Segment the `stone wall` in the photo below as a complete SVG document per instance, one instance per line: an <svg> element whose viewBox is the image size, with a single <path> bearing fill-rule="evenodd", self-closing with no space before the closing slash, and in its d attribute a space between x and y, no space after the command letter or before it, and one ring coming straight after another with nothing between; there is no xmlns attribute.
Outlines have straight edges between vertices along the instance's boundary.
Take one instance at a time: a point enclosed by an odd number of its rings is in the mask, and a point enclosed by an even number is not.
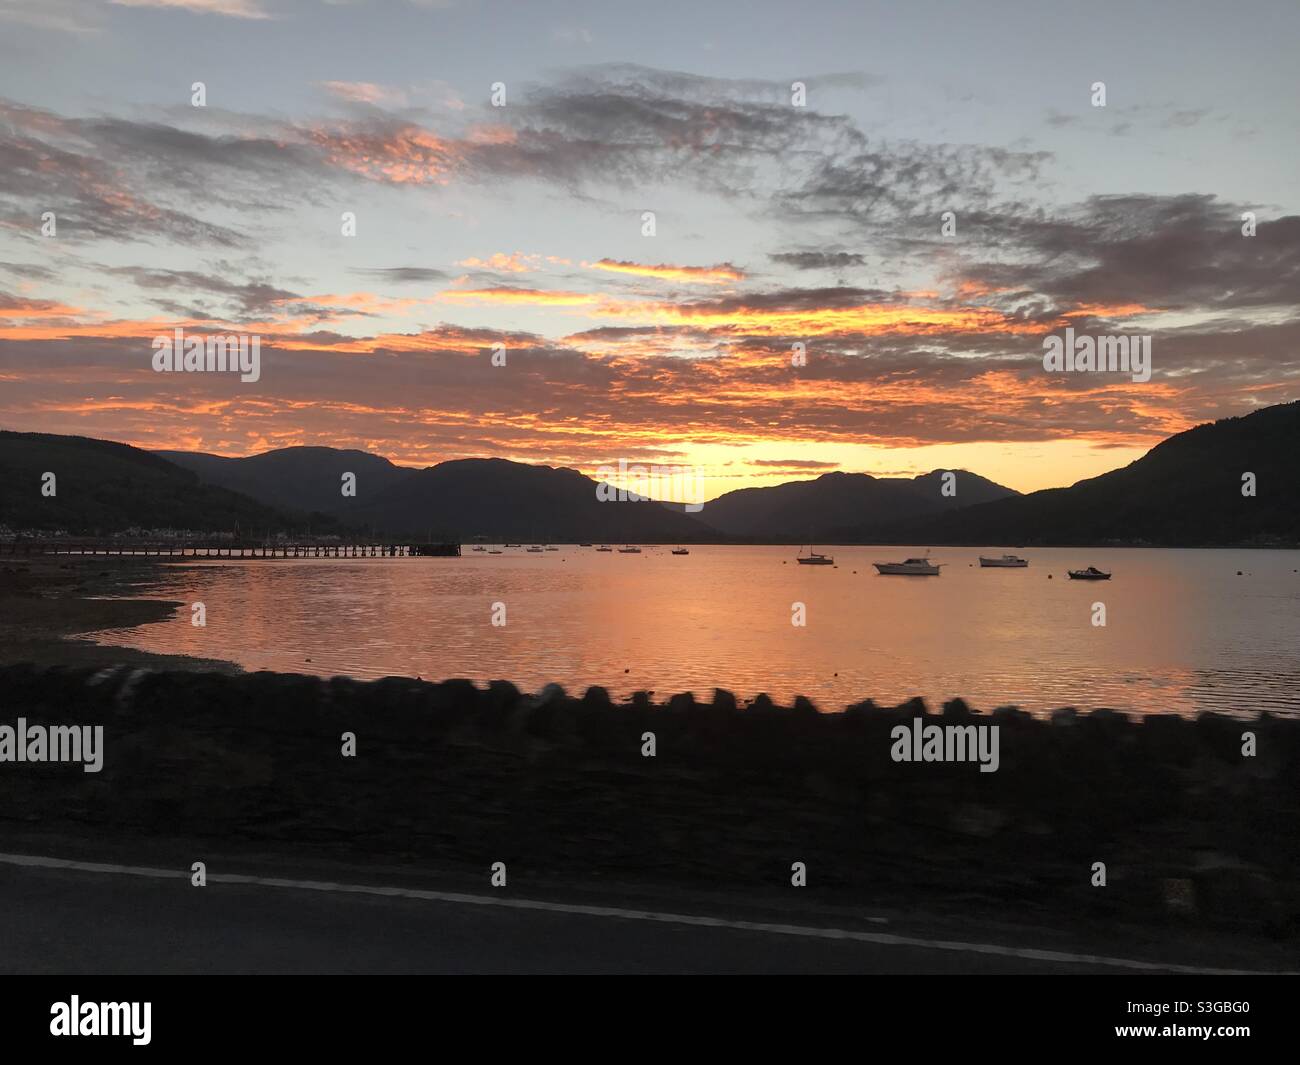
<svg viewBox="0 0 1300 1065"><path fill-rule="evenodd" d="M1132 720L1108 711L1035 719L1010 709L974 716L958 699L926 722L998 724L1001 766L985 774L974 764L895 762L891 730L927 711L919 699L892 709L866 703L823 714L804 699L785 709L761 698L742 710L726 691L705 704L680 695L661 706L642 696L614 705L600 688L574 699L553 686L536 697L505 683L325 680L297 675L60 669L0 668L0 723L104 725L104 770L86 774L79 766L0 763L0 830L178 837L478 870L504 860L515 884L529 875L654 883L743 892L788 886L792 861L806 862L810 889L835 902L988 908L1021 916L1064 909L1093 918L1196 922L1291 936L1300 907L1300 719L1155 716ZM1107 887L1092 886L1094 862L1106 863ZM341 756L344 732L356 734L356 757ZM1242 757L1244 732L1254 732L1257 754ZM655 733L656 756L641 754L646 732Z"/></svg>

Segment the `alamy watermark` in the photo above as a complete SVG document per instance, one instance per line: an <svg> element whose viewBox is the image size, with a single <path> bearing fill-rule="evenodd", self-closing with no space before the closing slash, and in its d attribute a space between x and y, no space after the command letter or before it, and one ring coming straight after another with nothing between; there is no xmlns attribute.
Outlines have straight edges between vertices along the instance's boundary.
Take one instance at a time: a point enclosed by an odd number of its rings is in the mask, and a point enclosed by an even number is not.
<svg viewBox="0 0 1300 1065"><path fill-rule="evenodd" d="M176 327L173 336L159 335L151 341L154 352L152 363L155 372L238 372L243 383L252 383L260 380L260 336L239 335L187 336L182 328Z"/></svg>
<svg viewBox="0 0 1300 1065"><path fill-rule="evenodd" d="M1134 382L1148 382L1151 376L1151 335L1122 336L1116 335L1077 335L1072 327L1066 327L1063 337L1054 334L1043 338L1043 368L1049 372L1113 372L1130 373Z"/></svg>
<svg viewBox="0 0 1300 1065"><path fill-rule="evenodd" d="M133 1045L148 1045L151 1041L151 1002L115 1002L81 1001L78 995L72 995L69 1001L56 1001L50 1006L51 1018L49 1029L52 1036L94 1036L131 1037Z"/></svg>
<svg viewBox="0 0 1300 1065"><path fill-rule="evenodd" d="M666 501L684 503L686 512L697 513L704 507L704 476L701 468L692 466L672 466L629 464L626 459L620 459L617 467L601 466L597 471L597 499L602 502L615 501Z"/></svg>
<svg viewBox="0 0 1300 1065"><path fill-rule="evenodd" d="M103 768L103 725L29 725L24 717L19 717L15 725L0 725L0 762L33 763L57 762L62 763L82 763L84 772L97 773Z"/></svg>
<svg viewBox="0 0 1300 1065"><path fill-rule="evenodd" d="M984 724L953 725L925 724L920 716L912 719L911 725L900 724L891 729L891 759L896 762L978 762L980 773L996 772L1000 764L999 726Z"/></svg>

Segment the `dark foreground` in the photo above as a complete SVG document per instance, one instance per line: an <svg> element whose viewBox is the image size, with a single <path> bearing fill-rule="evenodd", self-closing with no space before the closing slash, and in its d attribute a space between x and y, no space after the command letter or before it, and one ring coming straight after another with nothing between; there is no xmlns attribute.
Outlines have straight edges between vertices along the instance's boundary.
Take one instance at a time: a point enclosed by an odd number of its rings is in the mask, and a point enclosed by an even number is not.
<svg viewBox="0 0 1300 1065"><path fill-rule="evenodd" d="M556 689L528 697L506 683L323 680L296 675L153 672L136 667L44 670L25 665L0 668L0 723L103 725L104 769L86 774L79 765L5 763L0 852L166 869L179 880L0 864L0 900L23 933L5 964L20 971L84 962L102 968L119 948L123 963L159 968L476 968L802 968L813 956L850 967L1013 966L1019 971L1077 964L1009 955L930 951L925 945L783 937L730 927L693 927L685 947L671 926L539 909L526 912L396 896L286 895L236 884L189 887L191 862L203 860L214 877L263 862L270 878L393 885L403 876L470 894L622 906L628 897L658 913L767 914L759 920L851 929L873 915L916 924L918 939L971 940L981 927L1000 945L1041 947L1045 929L1059 929L1067 952L1237 968L1284 968L1294 953L1300 877L1300 721L1059 714L1051 723L1009 711L981 717L955 702L924 720L1000 725L1000 768L986 775L973 764L893 762L890 729L925 713L920 703L889 709L862 704L837 715L758 702L741 710L724 691L706 705L684 698L613 706L599 689L573 699ZM375 949L354 950L349 926L366 927L372 921L409 929L409 942L372 928ZM1256 756L1241 756L1244 731L1256 734ZM505 865L506 887L490 883L494 863ZM356 756L343 756L344 733L355 734ZM312 877L323 863L339 863L341 873ZM796 862L806 869L806 887L792 884ZM643 757L646 734L655 734L656 756ZM135 927L133 951L114 938ZM1106 886L1095 885L1097 862L1106 864Z"/></svg>
<svg viewBox="0 0 1300 1065"><path fill-rule="evenodd" d="M175 973L761 973L1136 974L1280 971L1288 964L1284 950L1251 951L1220 937L1191 945L1167 931L1109 938L1102 953L1082 935L1004 923L947 920L929 915L783 905L775 896L738 902L688 893L594 892L581 886L535 885L533 896L395 871L295 864L254 859L209 861L211 874L205 887L194 888L178 852L175 866L141 866L0 855L0 902L10 929L0 971L12 973L92 974Z"/></svg>

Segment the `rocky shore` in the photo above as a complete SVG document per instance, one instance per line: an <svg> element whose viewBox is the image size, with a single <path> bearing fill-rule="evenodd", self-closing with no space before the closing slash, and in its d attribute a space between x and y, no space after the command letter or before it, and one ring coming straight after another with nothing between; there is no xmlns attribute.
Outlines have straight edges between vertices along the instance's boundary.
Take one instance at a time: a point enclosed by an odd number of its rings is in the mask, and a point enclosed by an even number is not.
<svg viewBox="0 0 1300 1065"><path fill-rule="evenodd" d="M1188 924L1286 938L1300 927L1300 720L1178 717L1061 712L1044 721L1010 709L977 716L958 700L932 714L918 699L893 709L865 703L823 714L804 699L784 708L761 698L742 710L725 690L705 704L683 695L657 705L645 694L615 705L601 688L575 698L554 687L532 696L507 683L325 680L301 675L155 671L129 665L103 669L18 664L0 667L0 726L103 725L103 771L85 773L80 766L4 762L0 836L38 831L144 838L161 834L271 850L479 870L505 861L516 884L533 875L593 882L623 881L741 893L790 890L792 862L807 866L807 896L846 905L899 904L1033 916L1067 913L1071 922ZM983 773L975 763L895 761L894 729L919 717L928 723L998 725L999 768ZM1105 863L1106 886L1095 886L1095 863ZM1254 735L1254 756L1242 756L1247 731ZM344 755L348 734L355 736L355 756Z"/></svg>

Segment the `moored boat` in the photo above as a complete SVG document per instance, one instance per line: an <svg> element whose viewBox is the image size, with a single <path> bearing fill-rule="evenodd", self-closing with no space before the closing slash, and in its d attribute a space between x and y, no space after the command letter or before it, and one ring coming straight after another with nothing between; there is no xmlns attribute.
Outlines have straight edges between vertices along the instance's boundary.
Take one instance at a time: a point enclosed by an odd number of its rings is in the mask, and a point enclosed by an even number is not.
<svg viewBox="0 0 1300 1065"><path fill-rule="evenodd" d="M689 550L684 547L676 547L678 548L673 548L671 553L674 555L689 555Z"/></svg>
<svg viewBox="0 0 1300 1065"><path fill-rule="evenodd" d="M632 546L625 546L618 549L618 553L633 554L638 554L642 553L640 547Z"/></svg>
<svg viewBox="0 0 1300 1065"><path fill-rule="evenodd" d="M1093 566L1090 566L1085 569L1068 571L1068 578L1076 580L1109 580L1113 574L1104 572Z"/></svg>
<svg viewBox="0 0 1300 1065"><path fill-rule="evenodd" d="M596 551L602 553L610 553L614 550L610 546L606 545L602 545L598 547L597 546Z"/></svg>
<svg viewBox="0 0 1300 1065"><path fill-rule="evenodd" d="M807 555L801 554L797 556L796 561L802 565L834 565L834 557L812 551L809 544L809 551Z"/></svg>
<svg viewBox="0 0 1300 1065"><path fill-rule="evenodd" d="M1028 561L1015 555L1005 554L996 558L978 556L981 568L1023 568L1028 566Z"/></svg>
<svg viewBox="0 0 1300 1065"><path fill-rule="evenodd" d="M873 564L881 575L940 575L942 564L933 563L927 558L910 558L900 562L877 562Z"/></svg>

